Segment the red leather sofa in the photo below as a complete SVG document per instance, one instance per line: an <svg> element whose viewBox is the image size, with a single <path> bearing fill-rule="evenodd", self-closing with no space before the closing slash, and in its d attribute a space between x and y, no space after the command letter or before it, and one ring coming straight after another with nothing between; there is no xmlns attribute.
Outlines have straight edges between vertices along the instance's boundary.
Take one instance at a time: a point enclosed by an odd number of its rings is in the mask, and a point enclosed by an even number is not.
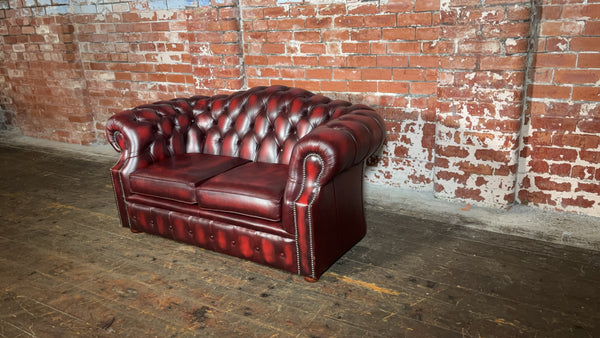
<svg viewBox="0 0 600 338"><path fill-rule="evenodd" d="M305 276L306 280L317 280L324 271L365 235L366 225L363 210L362 185L364 161L382 146L385 131L383 120L369 107L332 99L300 89L280 86L254 88L229 95L197 96L153 103L115 114L106 123L107 140L122 155L111 171L121 223L135 232L155 234Z"/></svg>

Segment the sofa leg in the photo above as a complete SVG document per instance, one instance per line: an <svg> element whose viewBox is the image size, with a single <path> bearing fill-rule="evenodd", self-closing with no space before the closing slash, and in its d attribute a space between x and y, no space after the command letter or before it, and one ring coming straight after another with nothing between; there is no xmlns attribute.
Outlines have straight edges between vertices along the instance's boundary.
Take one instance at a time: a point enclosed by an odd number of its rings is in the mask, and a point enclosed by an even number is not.
<svg viewBox="0 0 600 338"><path fill-rule="evenodd" d="M316 279L306 276L303 277L305 281L310 283L314 283L318 281L318 279Z"/></svg>
<svg viewBox="0 0 600 338"><path fill-rule="evenodd" d="M141 233L142 231L132 228L130 228L130 231L133 233Z"/></svg>

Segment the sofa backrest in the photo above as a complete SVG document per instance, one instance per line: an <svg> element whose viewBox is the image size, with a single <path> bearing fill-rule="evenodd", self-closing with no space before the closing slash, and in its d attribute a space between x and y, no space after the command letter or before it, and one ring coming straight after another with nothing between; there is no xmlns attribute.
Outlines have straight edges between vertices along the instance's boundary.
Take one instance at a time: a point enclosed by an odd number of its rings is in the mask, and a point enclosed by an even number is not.
<svg viewBox="0 0 600 338"><path fill-rule="evenodd" d="M230 95L204 96L196 96L186 99L173 99L135 108L140 113L153 111L165 120L158 124L158 132L166 137L163 143L171 154L184 153L202 153L240 157L259 162L288 164L293 148L297 141L316 127L356 109L371 109L361 105L352 106L349 102L330 99L321 95L316 95L306 90L281 86L257 87Z"/></svg>

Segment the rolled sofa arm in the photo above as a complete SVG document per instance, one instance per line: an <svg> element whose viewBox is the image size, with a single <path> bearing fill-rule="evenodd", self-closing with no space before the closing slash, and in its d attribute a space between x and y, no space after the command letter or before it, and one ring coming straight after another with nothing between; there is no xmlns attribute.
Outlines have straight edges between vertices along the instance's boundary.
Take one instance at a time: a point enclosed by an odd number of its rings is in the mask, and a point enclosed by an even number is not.
<svg viewBox="0 0 600 338"><path fill-rule="evenodd" d="M179 153L183 153L186 147L184 135L190 127L192 118L190 105L184 100L170 100L141 106L115 114L106 123L106 133L108 140L114 149L121 153L121 160L137 157L142 157L151 162Z"/></svg>
<svg viewBox="0 0 600 338"><path fill-rule="evenodd" d="M323 186L339 173L363 161L375 153L383 143L385 135L384 121L375 111L365 106L355 105L355 110L316 128L298 141L293 150L290 161L290 181L299 182L303 180L305 161L311 157L321 162L322 169L317 178L316 185Z"/></svg>

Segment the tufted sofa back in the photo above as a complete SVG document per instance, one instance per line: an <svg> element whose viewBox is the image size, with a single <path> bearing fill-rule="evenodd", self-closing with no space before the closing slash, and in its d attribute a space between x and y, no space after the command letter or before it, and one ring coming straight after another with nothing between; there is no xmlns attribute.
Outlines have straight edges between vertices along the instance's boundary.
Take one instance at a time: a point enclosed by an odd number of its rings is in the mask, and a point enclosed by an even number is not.
<svg viewBox="0 0 600 338"><path fill-rule="evenodd" d="M127 124L136 125L141 128L145 126L152 135L145 144L139 144L137 149L156 160L176 154L187 153L203 153L239 157L258 162L289 164L293 148L297 141L318 126L352 111L373 109L362 105L352 105L347 101L334 100L300 89L281 86L257 87L250 90L238 92L231 95L199 96L183 99L176 99L140 106L130 111L123 112L122 118L128 119ZM109 138L115 147L125 149L124 140L118 135L109 133ZM134 157L139 154L129 154Z"/></svg>

